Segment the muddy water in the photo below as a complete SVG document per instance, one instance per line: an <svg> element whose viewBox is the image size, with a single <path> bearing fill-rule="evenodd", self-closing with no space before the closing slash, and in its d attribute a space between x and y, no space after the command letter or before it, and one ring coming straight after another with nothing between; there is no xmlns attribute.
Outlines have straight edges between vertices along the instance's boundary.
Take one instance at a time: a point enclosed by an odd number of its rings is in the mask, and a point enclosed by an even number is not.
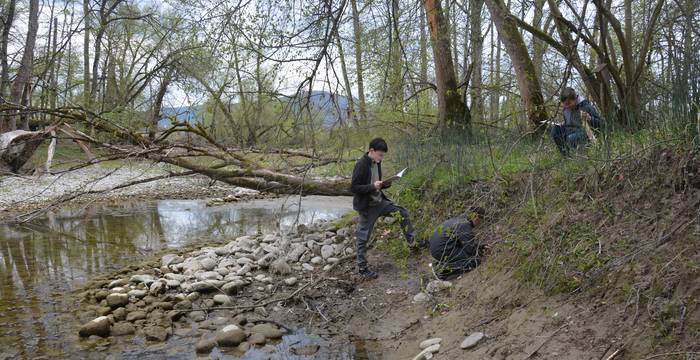
<svg viewBox="0 0 700 360"><path fill-rule="evenodd" d="M72 301L65 295L96 275L112 271L146 258L160 250L233 238L239 235L288 229L298 224L310 223L317 219L336 219L352 209L350 198L306 197L299 203L298 198L287 198L259 200L207 208L205 201L181 201L129 202L113 205L92 205L79 208L58 210L28 224L0 224L0 358L32 358L37 356L81 358L88 357L105 358L106 353L96 354L100 346L88 348L78 342ZM118 358L178 357L178 345L163 344L146 350L141 346L134 346L135 351L123 346L121 353L108 356ZM314 337L300 333L284 341L296 341L301 344ZM258 358L255 353L246 354L244 358Z"/></svg>

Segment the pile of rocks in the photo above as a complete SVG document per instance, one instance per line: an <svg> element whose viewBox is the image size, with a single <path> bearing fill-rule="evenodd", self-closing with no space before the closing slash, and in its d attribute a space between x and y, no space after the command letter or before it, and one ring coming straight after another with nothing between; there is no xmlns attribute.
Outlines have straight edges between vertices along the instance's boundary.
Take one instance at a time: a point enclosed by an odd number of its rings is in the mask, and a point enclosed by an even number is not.
<svg viewBox="0 0 700 360"><path fill-rule="evenodd" d="M414 357L413 360L428 360L433 358L433 354L439 351L441 345L440 344L442 340L441 338L432 338L424 341L419 344L420 351L419 354Z"/></svg>
<svg viewBox="0 0 700 360"><path fill-rule="evenodd" d="M251 293L271 294L275 288L287 288L291 291L300 285L300 279L310 272L320 269L327 270L341 258L354 253L354 243L351 235L352 227L339 228L334 222L322 221L308 226L299 225L294 233L283 234L248 235L239 237L223 246L203 248L185 255L169 254L162 256L159 267L142 269L129 276L102 283L100 288L84 292L87 309L98 317L84 324L79 331L81 337L138 334L152 341L165 341L177 327L183 327L190 322L198 322L202 338L196 348L203 351L212 344L223 346L248 346L240 343L260 345L272 339L281 337L280 330L269 324L251 325L247 328L242 320L221 319L216 323L207 323L205 312L197 309L212 309L239 305L244 294ZM254 310L258 315L267 316L267 308L258 308Z"/></svg>
<svg viewBox="0 0 700 360"><path fill-rule="evenodd" d="M212 198L207 200L206 206L216 206L223 205L227 203L237 202L250 200L255 199L269 198L271 196L268 194L264 194L253 190L241 189L234 194L229 194L223 197Z"/></svg>

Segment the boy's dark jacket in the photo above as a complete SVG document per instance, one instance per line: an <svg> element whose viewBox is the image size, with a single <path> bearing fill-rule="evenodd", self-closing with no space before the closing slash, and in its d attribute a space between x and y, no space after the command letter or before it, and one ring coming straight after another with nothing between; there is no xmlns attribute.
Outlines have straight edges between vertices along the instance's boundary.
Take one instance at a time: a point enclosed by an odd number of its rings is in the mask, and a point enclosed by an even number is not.
<svg viewBox="0 0 700 360"><path fill-rule="evenodd" d="M353 208L357 211L364 211L369 207L370 197L372 193L376 190L371 181L371 166L373 161L366 152L360 159L358 159L354 168L351 184L351 192L354 194L353 199ZM377 163L379 180L382 179L381 163ZM382 193L382 197L388 200L384 194ZM388 184L383 187L388 189L389 185Z"/></svg>

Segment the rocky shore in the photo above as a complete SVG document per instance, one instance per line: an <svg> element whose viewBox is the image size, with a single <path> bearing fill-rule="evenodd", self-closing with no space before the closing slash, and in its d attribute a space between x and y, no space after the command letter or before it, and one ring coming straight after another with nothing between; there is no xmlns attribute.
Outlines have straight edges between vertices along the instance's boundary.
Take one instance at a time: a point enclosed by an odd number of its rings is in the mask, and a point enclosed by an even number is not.
<svg viewBox="0 0 700 360"><path fill-rule="evenodd" d="M300 224L294 232L287 234L266 234L241 236L223 246L203 248L184 254L173 253L162 256L160 263L98 283L97 287L85 291L81 296L85 311L82 315L83 324L78 331L80 337L95 340L108 337L139 336L150 342L163 342L173 335L197 337L196 351L201 354L209 353L214 347L244 352L253 346L267 352L275 349L269 345L294 330L270 318L273 313L281 311L285 302L323 277L326 272L342 261L353 258L352 226L339 227L336 222L320 221L308 226ZM289 349L290 353L309 352L314 346L301 349Z"/></svg>

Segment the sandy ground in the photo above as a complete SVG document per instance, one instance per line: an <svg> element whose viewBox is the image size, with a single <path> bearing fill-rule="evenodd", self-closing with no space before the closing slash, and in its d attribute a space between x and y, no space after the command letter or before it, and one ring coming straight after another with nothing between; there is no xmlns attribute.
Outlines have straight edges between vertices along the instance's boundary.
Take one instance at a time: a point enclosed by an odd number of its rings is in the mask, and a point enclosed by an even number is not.
<svg viewBox="0 0 700 360"><path fill-rule="evenodd" d="M224 197L228 195L252 194L257 192L231 186L218 182L212 183L208 177L197 175L167 178L95 194L82 194L86 192L109 190L123 184L168 174L168 167L139 162L134 162L118 167L93 166L73 171L56 174L43 174L35 176L22 176L0 177L0 217L7 218L18 216L49 206L60 205L64 199L78 195L71 203L80 203L130 198L155 199L187 199L215 197Z"/></svg>

